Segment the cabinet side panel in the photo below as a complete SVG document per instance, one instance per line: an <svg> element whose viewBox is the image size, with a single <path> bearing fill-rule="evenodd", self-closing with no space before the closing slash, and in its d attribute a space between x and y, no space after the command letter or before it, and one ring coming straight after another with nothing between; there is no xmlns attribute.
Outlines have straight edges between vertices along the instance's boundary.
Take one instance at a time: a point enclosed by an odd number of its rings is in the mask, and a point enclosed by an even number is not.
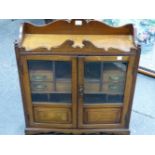
<svg viewBox="0 0 155 155"><path fill-rule="evenodd" d="M14 45L16 57L16 61L18 70L18 74L20 87L21 96L22 98L23 108L26 127L30 126L29 125L29 121L28 112L25 99L24 84L22 77L23 75L22 76L23 72L23 69L21 59L20 52L20 48L18 47L18 43L15 43Z"/></svg>
<svg viewBox="0 0 155 155"><path fill-rule="evenodd" d="M138 51L135 51L135 55L134 56L130 56L129 64L128 69L126 83L125 93L124 100L124 104L122 118L122 123L124 127L129 128L129 125L132 105L133 99L135 88L137 74L139 61L140 54L140 50L136 50Z"/></svg>

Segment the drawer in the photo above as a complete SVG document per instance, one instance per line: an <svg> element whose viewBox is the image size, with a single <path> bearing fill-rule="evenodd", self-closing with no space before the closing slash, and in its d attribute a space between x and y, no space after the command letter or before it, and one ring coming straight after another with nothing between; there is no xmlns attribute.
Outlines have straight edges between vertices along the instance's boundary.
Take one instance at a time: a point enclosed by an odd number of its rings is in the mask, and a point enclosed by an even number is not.
<svg viewBox="0 0 155 155"><path fill-rule="evenodd" d="M95 109L91 108L85 108L84 111L84 122L87 123L98 124L103 124L101 123L105 124L105 123L109 124L107 123L111 124L120 123L121 109L120 107L116 108L93 108Z"/></svg>
<svg viewBox="0 0 155 155"><path fill-rule="evenodd" d="M33 81L53 81L53 72L50 70L31 70L30 73L30 80Z"/></svg>
<svg viewBox="0 0 155 155"><path fill-rule="evenodd" d="M50 92L54 91L54 84L51 82L31 82L31 89L33 93L41 93Z"/></svg>
<svg viewBox="0 0 155 155"><path fill-rule="evenodd" d="M60 123L70 123L71 121L71 110L68 108L57 108L51 107L53 108L45 107L35 107L34 110L34 118L35 122L42 123L57 123L55 124Z"/></svg>
<svg viewBox="0 0 155 155"><path fill-rule="evenodd" d="M102 90L104 93L111 94L123 94L124 92L124 83L120 82L111 82L103 84Z"/></svg>
<svg viewBox="0 0 155 155"><path fill-rule="evenodd" d="M71 92L71 81L69 80L65 80L67 81L56 81L56 91L61 92Z"/></svg>
<svg viewBox="0 0 155 155"><path fill-rule="evenodd" d="M100 90L100 83L98 82L85 82L84 88L85 92L99 92Z"/></svg>
<svg viewBox="0 0 155 155"><path fill-rule="evenodd" d="M118 82L126 80L125 79L125 72L118 70L106 70L108 71L104 71L103 74L103 81L106 82Z"/></svg>

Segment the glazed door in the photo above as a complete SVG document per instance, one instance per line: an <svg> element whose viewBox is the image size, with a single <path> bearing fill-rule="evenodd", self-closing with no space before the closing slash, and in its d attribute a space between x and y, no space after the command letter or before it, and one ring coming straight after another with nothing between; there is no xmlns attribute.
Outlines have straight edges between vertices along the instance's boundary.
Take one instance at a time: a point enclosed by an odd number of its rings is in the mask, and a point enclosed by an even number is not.
<svg viewBox="0 0 155 155"><path fill-rule="evenodd" d="M111 128L115 127L115 128L119 127L119 128L124 126L125 120L126 111L128 104L128 100L125 101L125 98L127 98L127 91L130 91L130 85L127 89L126 83L130 84L126 79L132 76L131 72L131 68L128 70L131 66L129 62L129 57L127 56L88 56L80 58L78 63L79 67L79 94L78 92L79 104L78 108L79 116L78 123L80 128Z"/></svg>
<svg viewBox="0 0 155 155"><path fill-rule="evenodd" d="M25 97L26 102L25 104L29 118L29 122L31 126L61 128L75 128L77 123L76 120L77 113L76 115L77 108L76 110L77 99L76 94L77 96L77 76L76 72L77 66L76 59L69 56L42 56L37 55L33 56L23 56L22 59L24 65L23 68L23 80L24 85L23 85L26 96Z"/></svg>

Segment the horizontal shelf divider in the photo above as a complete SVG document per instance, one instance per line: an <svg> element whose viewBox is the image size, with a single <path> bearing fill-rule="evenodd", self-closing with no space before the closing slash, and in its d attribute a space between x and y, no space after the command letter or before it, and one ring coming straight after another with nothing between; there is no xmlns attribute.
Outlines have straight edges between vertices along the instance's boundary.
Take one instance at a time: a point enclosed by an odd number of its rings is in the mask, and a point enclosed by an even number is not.
<svg viewBox="0 0 155 155"><path fill-rule="evenodd" d="M84 92L84 95L90 95L88 94L99 95L117 95L122 96L124 94L120 93L119 94L117 93L111 93L97 92Z"/></svg>
<svg viewBox="0 0 155 155"><path fill-rule="evenodd" d="M122 107L123 105L123 103L95 103L97 104L91 103L84 103L84 107L97 107L95 108L100 107L98 108L107 107Z"/></svg>
<svg viewBox="0 0 155 155"><path fill-rule="evenodd" d="M84 79L84 80L87 84L89 82L100 83L100 79Z"/></svg>
<svg viewBox="0 0 155 155"><path fill-rule="evenodd" d="M65 107L63 106L67 107L71 107L71 103L67 103L59 102L61 103L57 102L32 102L33 106L41 106L46 107L44 106L50 107L48 106L61 107Z"/></svg>
<svg viewBox="0 0 155 155"><path fill-rule="evenodd" d="M71 92L60 92L54 91L56 92L32 92L32 94L48 94L46 95L51 94L71 94Z"/></svg>
<svg viewBox="0 0 155 155"><path fill-rule="evenodd" d="M30 80L31 84L33 82L50 82L48 83L52 82L50 83L59 82L64 82L71 83L71 79L56 79L55 81L51 80L52 81L48 80Z"/></svg>

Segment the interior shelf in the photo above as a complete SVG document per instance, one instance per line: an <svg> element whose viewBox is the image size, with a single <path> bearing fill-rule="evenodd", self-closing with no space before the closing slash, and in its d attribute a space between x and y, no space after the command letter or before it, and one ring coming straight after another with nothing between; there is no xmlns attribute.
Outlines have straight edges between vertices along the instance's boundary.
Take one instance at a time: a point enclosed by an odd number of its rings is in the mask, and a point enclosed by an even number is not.
<svg viewBox="0 0 155 155"><path fill-rule="evenodd" d="M96 95L94 94L99 95L124 95L121 93L104 93L103 91L101 92L88 92L84 91L84 94L87 95L87 94L90 95L88 94Z"/></svg>

